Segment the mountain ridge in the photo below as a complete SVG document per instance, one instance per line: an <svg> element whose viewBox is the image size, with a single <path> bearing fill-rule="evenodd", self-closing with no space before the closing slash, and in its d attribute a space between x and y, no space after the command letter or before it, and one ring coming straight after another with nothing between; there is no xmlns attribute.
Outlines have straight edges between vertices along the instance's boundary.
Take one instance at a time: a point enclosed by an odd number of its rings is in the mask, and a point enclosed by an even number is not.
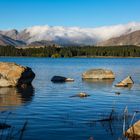
<svg viewBox="0 0 140 140"><path fill-rule="evenodd" d="M3 46L16 46L14 47L19 46L24 46L27 44L24 42L19 40L15 40L7 36L3 35L0 34L0 45Z"/></svg>
<svg viewBox="0 0 140 140"><path fill-rule="evenodd" d="M54 44L57 44L63 46L78 46L92 45L101 44L106 41L113 38L117 38L118 37L127 35L139 30L140 30L140 23L133 22L126 24L122 24L111 26L106 26L95 28L87 28L73 27L53 26L47 26L49 25L41 26L35 26L23 29L24 30L19 31L15 29L4 31L6 30L2 30L1 29L0 34L8 37L16 41L23 42L21 43L29 45L34 43L32 42L41 42L37 44L43 44L45 45L43 41L41 40L46 41L46 46L48 43L49 42L54 42Z"/></svg>
<svg viewBox="0 0 140 140"><path fill-rule="evenodd" d="M118 37L112 38L108 40L106 40L97 44L97 46L116 46L131 45L140 46L140 30L136 31L135 31L129 34L120 36Z"/></svg>

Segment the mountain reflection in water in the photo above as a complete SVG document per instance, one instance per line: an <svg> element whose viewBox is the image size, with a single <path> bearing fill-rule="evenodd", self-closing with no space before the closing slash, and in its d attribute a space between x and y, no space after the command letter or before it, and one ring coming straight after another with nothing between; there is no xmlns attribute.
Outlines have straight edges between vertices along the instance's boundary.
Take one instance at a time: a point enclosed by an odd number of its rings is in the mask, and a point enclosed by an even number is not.
<svg viewBox="0 0 140 140"><path fill-rule="evenodd" d="M15 107L20 106L24 104L32 101L34 94L34 90L33 86L29 86L24 88L20 88L12 87L13 88L8 87L4 88L0 88L0 111L2 111L7 110L12 108L10 107Z"/></svg>
<svg viewBox="0 0 140 140"><path fill-rule="evenodd" d="M94 89L98 89L109 88L113 86L114 79L98 80L99 79L95 80L97 79L84 79L83 81L86 85L87 86Z"/></svg>

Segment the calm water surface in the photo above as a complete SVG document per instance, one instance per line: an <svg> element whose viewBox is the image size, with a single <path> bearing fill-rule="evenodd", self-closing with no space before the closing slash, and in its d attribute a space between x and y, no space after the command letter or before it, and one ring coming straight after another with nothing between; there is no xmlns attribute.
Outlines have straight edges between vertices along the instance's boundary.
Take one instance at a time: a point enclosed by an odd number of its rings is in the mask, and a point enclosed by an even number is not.
<svg viewBox="0 0 140 140"><path fill-rule="evenodd" d="M113 123L106 122L102 123L98 122L95 123L94 120L102 119L109 116L110 113L113 107L116 113L120 115L123 113L125 107L127 106L130 114L132 114L136 110L140 110L140 59L136 58L135 59L121 58L116 59L114 58L72 58L66 59L32 58L0 58L0 61L11 62L15 62L19 64L31 67L36 74L36 76L33 82L33 87L23 90L13 88L9 89L9 88L0 89L0 111L3 112L3 111L12 112L8 120L7 120L9 124L14 125L17 129L21 127L26 119L28 123L23 139L28 140L89 140L90 137L92 137L96 140L116 140L122 136L122 127L123 123L122 121L112 122ZM109 82L94 82L96 83L86 82L82 81L81 74L85 71L92 68L105 68L113 70L116 75L115 81ZM124 78L129 75L131 75L135 82L134 86L131 88L117 88L112 85L118 82ZM59 75L74 78L75 82L71 83L55 84L49 80L55 75ZM92 96L83 99L81 98L71 98L69 97L76 94L80 92L86 92ZM120 95L116 95L115 92L120 92ZM136 119L140 118L139 114L137 114ZM1 121L4 113L1 113Z"/></svg>

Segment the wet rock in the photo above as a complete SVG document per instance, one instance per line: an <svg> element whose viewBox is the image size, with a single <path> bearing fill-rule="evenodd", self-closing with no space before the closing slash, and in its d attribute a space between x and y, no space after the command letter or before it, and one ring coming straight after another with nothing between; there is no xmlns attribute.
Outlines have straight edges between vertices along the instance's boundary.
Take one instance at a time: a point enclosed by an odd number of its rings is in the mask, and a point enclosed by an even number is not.
<svg viewBox="0 0 140 140"><path fill-rule="evenodd" d="M115 75L111 70L103 69L93 69L89 70L83 73L82 75L82 79L96 79L100 80L109 79L115 79Z"/></svg>
<svg viewBox="0 0 140 140"><path fill-rule="evenodd" d="M80 93L69 97L78 97L82 98L90 96L91 95L86 94L88 93L82 92Z"/></svg>
<svg viewBox="0 0 140 140"><path fill-rule="evenodd" d="M130 139L135 139L139 138L140 140L140 120L138 121L131 127L125 132L125 136L126 136Z"/></svg>
<svg viewBox="0 0 140 140"><path fill-rule="evenodd" d="M131 77L132 76L129 76L127 77L123 80L114 86L119 87L128 87L134 84L134 82Z"/></svg>
<svg viewBox="0 0 140 140"><path fill-rule="evenodd" d="M52 77L51 81L55 83L68 82L74 82L74 79L70 78L68 78L60 76L56 76Z"/></svg>
<svg viewBox="0 0 140 140"><path fill-rule="evenodd" d="M74 82L74 79L70 78L66 78L66 80L64 81L69 82Z"/></svg>
<svg viewBox="0 0 140 140"><path fill-rule="evenodd" d="M32 69L28 67L24 67L20 65L18 65L14 63L12 63L0 62L0 87L13 87L27 85L31 85L32 82L35 76L35 74L32 70Z"/></svg>

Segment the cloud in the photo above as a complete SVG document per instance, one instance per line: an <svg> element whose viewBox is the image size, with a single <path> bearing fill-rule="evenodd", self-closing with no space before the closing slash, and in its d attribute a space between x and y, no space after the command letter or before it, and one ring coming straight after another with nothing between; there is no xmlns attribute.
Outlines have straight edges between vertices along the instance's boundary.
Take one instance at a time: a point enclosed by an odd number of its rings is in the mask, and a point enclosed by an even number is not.
<svg viewBox="0 0 140 140"><path fill-rule="evenodd" d="M61 40L67 40L78 43L90 44L97 43L101 41L104 41L111 38L120 36L121 35L130 33L140 29L140 23L132 22L131 23L125 24L116 25L112 26L107 26L96 28L89 28L71 27L55 26L51 27L53 26L44 25L46 26L37 26L31 27L26 29L26 32L29 33L31 38L28 41L28 42L39 41L43 40L54 41L58 39L59 38L61 38Z"/></svg>

